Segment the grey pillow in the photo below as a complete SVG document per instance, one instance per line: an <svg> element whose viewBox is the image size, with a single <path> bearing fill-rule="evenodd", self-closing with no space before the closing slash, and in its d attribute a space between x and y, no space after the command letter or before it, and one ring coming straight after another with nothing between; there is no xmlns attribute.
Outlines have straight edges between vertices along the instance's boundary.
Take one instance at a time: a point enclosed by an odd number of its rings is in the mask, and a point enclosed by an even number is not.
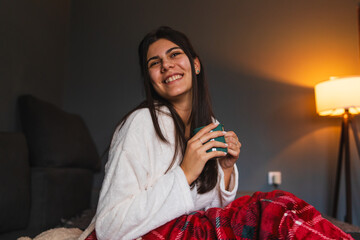
<svg viewBox="0 0 360 240"><path fill-rule="evenodd" d="M30 172L28 158L28 151L25 138L22 133L10 133L0 132L0 212L0 232L8 232L14 230L23 229L27 227L30 209Z"/></svg>
<svg viewBox="0 0 360 240"><path fill-rule="evenodd" d="M30 166L43 167L72 167L85 168L99 170L100 166L100 159L94 143L88 129L80 116L68 113L64 111L52 104L41 100L30 95L24 95L19 97L18 102L19 107L21 124L27 140L29 149Z"/></svg>

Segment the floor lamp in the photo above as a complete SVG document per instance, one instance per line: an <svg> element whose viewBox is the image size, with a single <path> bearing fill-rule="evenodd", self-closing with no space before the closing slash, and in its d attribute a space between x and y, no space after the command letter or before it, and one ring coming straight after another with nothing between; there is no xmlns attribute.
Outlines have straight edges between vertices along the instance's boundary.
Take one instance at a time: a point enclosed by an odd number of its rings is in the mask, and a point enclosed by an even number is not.
<svg viewBox="0 0 360 240"><path fill-rule="evenodd" d="M333 78L327 81L319 83L315 87L316 108L319 115L324 116L342 116L342 121L340 143L337 167L333 208L333 217L337 217L338 204L342 167L344 164L345 180L346 204L346 210L345 221L352 224L352 205L351 182L350 150L349 132L350 126L353 133L358 154L360 158L360 145L356 123L353 115L360 114L360 76L349 76L345 77Z"/></svg>

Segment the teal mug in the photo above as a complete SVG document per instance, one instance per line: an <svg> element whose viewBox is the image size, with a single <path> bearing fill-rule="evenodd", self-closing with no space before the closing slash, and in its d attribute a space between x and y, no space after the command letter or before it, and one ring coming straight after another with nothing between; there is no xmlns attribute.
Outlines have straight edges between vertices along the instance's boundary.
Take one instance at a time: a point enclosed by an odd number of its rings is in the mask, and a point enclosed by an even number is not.
<svg viewBox="0 0 360 240"><path fill-rule="evenodd" d="M216 151L222 151L226 153L227 153L227 148L222 148L218 147L216 148L212 148L208 150L207 151L207 152ZM224 131L224 126L223 124L219 124L216 128L213 129L209 132L218 131ZM210 141L217 141L221 142L226 143L225 140L224 136L222 136L212 139L208 140ZM203 127L199 127L193 130L194 135L201 130L204 126Z"/></svg>

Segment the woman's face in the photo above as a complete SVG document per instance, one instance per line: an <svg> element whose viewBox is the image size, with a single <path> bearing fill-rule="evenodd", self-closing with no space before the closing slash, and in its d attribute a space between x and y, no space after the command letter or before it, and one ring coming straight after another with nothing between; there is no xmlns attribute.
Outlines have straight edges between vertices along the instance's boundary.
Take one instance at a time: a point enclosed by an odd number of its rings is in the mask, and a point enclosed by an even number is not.
<svg viewBox="0 0 360 240"><path fill-rule="evenodd" d="M191 64L188 57L180 47L174 43L166 39L160 39L150 45L147 54L147 66L152 85L157 93L164 98L173 103L179 101L191 99L192 87L192 77ZM200 69L199 59L195 58L194 61L195 72Z"/></svg>

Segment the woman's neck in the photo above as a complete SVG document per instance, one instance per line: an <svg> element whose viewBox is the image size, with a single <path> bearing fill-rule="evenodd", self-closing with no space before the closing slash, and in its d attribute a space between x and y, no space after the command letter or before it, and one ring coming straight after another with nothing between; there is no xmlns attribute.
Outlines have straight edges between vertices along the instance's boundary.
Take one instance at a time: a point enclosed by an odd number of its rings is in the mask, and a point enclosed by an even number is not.
<svg viewBox="0 0 360 240"><path fill-rule="evenodd" d="M191 114L192 106L191 101L185 101L181 102L173 103L173 106L176 111L179 115L183 122L185 126L185 137L188 139L190 136L190 126L189 119Z"/></svg>
<svg viewBox="0 0 360 240"><path fill-rule="evenodd" d="M174 108L179 115L185 125L189 124L188 123L191 112L191 106L178 106L174 105Z"/></svg>

